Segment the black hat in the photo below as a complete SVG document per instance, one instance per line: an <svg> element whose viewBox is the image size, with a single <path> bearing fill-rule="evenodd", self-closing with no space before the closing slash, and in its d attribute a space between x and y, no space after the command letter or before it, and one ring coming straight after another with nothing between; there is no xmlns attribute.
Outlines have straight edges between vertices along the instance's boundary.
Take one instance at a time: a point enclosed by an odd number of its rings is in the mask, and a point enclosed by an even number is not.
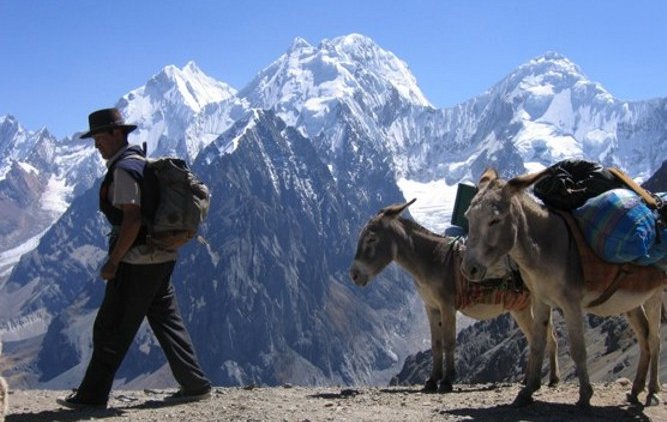
<svg viewBox="0 0 667 422"><path fill-rule="evenodd" d="M102 109L93 112L88 116L90 130L79 137L82 139L91 137L95 134L100 132L117 128L120 128L124 130L126 134L132 132L138 126L130 124L125 124L122 116L119 110L115 108L110 108L108 109Z"/></svg>

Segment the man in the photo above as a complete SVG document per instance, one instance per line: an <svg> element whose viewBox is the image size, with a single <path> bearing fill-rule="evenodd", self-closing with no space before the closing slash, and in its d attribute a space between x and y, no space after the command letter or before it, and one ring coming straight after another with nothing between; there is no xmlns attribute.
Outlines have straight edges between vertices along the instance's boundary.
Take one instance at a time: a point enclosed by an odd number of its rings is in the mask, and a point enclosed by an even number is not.
<svg viewBox="0 0 667 422"><path fill-rule="evenodd" d="M80 138L92 138L108 169L100 189L100 208L112 226L109 244L109 255L101 270L101 276L107 283L104 298L97 315L93 330L93 353L83 380L74 394L56 401L61 405L71 408L106 407L114 377L145 316L146 317L166 356L174 377L181 387L178 392L165 398L165 401L180 402L207 399L211 394L211 384L204 375L197 361L190 338L179 311L170 278L175 264L176 253L149 248L145 243L145 233L141 216L141 194L143 171L146 163L142 148L128 145L128 135L137 125L125 124L119 111L113 108L95 111L89 115L89 130Z"/></svg>

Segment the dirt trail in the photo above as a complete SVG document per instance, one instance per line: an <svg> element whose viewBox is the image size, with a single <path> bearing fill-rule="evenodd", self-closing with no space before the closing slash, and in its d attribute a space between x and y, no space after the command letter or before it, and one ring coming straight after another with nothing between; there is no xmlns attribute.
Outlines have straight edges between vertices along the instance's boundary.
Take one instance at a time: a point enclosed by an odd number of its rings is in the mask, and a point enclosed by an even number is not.
<svg viewBox="0 0 667 422"><path fill-rule="evenodd" d="M165 407L161 400L164 395L174 390L114 391L109 410L73 411L64 409L55 404L55 399L68 393L63 391L29 390L11 391L10 396L10 411L6 422L76 421L89 420L120 421L399 421L422 421L427 420L448 421L501 422L505 421L550 422L568 421L573 422L614 422L618 421L667 422L667 406L664 401L666 393L661 396L662 404L654 407L630 406L624 399L629 387L626 382L595 384L591 410L587 415L574 405L578 396L577 383L566 383L556 388L544 388L535 394L536 403L518 410L510 405L520 388L518 384L461 385L456 387L454 393L443 395L422 393L419 387L361 387L343 388L327 387L215 388L212 399L202 402Z"/></svg>

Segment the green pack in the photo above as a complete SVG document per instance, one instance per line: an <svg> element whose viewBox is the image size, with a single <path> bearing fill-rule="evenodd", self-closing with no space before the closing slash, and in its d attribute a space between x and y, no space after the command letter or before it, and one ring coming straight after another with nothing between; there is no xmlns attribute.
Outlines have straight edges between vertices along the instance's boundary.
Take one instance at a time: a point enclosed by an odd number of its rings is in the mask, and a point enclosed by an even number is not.
<svg viewBox="0 0 667 422"><path fill-rule="evenodd" d="M468 232L468 221L464 214L467 210L473 198L477 192L477 187L469 184L459 183L457 189L456 197L451 219L451 224L463 228L466 233Z"/></svg>

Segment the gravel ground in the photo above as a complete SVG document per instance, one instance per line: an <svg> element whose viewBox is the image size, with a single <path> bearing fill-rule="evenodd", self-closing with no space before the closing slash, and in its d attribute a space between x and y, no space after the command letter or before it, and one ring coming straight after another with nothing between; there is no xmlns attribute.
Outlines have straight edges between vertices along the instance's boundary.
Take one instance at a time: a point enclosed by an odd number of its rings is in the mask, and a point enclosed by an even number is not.
<svg viewBox="0 0 667 422"><path fill-rule="evenodd" d="M629 387L626 380L620 380L613 383L595 384L591 410L587 414L574 405L578 396L577 383L565 383L556 388L543 388L534 395L536 403L524 408L515 408L510 405L521 386L516 384L458 385L453 393L440 395L422 393L419 387L294 387L290 386L272 387L215 388L212 399L195 403L167 406L160 400L173 390L114 391L107 410L75 411L62 408L54 402L56 398L65 396L68 392L48 390L23 390L10 392L10 409L6 422L75 421L99 420L110 421L327 421L421 421L427 420L448 421L497 422L507 421L548 422L564 421L581 422L596 421L600 422L635 421L667 422L667 403L651 407L631 406L624 400Z"/></svg>

